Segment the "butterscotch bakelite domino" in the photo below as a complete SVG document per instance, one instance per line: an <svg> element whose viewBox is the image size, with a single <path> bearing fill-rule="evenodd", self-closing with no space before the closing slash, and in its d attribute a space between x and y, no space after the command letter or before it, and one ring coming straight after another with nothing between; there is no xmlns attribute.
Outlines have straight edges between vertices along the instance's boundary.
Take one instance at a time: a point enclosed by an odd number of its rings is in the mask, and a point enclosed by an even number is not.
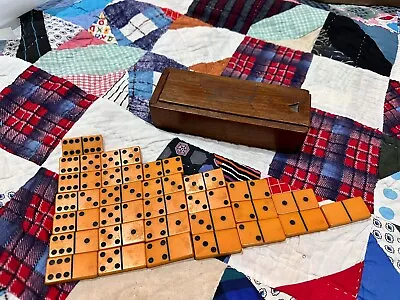
<svg viewBox="0 0 400 300"><path fill-rule="evenodd" d="M97 277L98 255L97 251L95 252L88 252L76 254L73 257L73 279L76 280L88 279Z"/></svg>
<svg viewBox="0 0 400 300"><path fill-rule="evenodd" d="M145 243L140 243L123 246L122 250L123 270L126 271L144 268L146 267L146 258Z"/></svg>
<svg viewBox="0 0 400 300"><path fill-rule="evenodd" d="M350 217L353 222L362 220L370 218L370 211L369 211L361 197L356 197L354 198L349 199L342 201L342 202Z"/></svg>
<svg viewBox="0 0 400 300"><path fill-rule="evenodd" d="M186 259L203 259L242 252L242 248L280 242L284 242L286 238L327 230L329 228L370 218L370 213L362 198L358 197L320 206L312 189L298 190L272 194L268 178L236 182L225 182L222 168L189 175L185 174L182 158L178 156L151 162L143 162L140 147L136 146L104 151L102 136L96 135L63 139L62 146L63 157L59 159L59 188L55 200L55 212L44 283L52 284L85 279L144 268L149 268Z"/></svg>
<svg viewBox="0 0 400 300"><path fill-rule="evenodd" d="M352 221L351 220L345 208L342 203L343 202L334 202L321 206L321 209L330 227L334 227L342 225L348 224Z"/></svg>

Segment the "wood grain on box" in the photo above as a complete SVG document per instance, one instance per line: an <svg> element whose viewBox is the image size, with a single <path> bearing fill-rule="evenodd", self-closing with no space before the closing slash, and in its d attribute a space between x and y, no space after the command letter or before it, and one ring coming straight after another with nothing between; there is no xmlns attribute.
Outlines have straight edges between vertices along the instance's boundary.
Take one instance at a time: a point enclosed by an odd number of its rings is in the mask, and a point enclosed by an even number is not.
<svg viewBox="0 0 400 300"><path fill-rule="evenodd" d="M153 123L158 127L171 131L192 134L234 143L286 152L295 152L299 150L309 129L311 97L308 91L304 90L230 78L210 75L175 69L166 69L161 77L150 102L150 107Z"/></svg>

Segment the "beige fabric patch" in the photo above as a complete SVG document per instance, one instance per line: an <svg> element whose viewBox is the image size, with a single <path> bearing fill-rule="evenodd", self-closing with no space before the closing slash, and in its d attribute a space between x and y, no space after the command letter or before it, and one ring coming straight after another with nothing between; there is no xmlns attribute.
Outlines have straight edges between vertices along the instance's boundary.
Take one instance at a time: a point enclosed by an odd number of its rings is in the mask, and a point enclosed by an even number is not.
<svg viewBox="0 0 400 300"><path fill-rule="evenodd" d="M306 52L311 52L315 42L322 28L319 28L300 38L296 39L283 40L279 40L267 41L281 46L289 47L295 50L298 50Z"/></svg>
<svg viewBox="0 0 400 300"><path fill-rule="evenodd" d="M106 276L93 279L80 281L68 296L68 300L77 299L87 300L88 299L104 300L115 299L138 299L142 300L151 299L177 300L198 299L212 299L221 277L227 265L216 259L199 260L189 260L170 264L150 269L143 269Z"/></svg>

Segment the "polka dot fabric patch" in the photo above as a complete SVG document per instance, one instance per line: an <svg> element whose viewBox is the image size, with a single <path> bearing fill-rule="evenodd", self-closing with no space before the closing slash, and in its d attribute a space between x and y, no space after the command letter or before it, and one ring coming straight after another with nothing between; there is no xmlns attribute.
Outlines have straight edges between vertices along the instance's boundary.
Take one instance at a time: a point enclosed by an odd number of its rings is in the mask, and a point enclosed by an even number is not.
<svg viewBox="0 0 400 300"><path fill-rule="evenodd" d="M394 174L383 179L378 182L374 193L375 205L375 214L380 217L397 225L400 225L400 171Z"/></svg>

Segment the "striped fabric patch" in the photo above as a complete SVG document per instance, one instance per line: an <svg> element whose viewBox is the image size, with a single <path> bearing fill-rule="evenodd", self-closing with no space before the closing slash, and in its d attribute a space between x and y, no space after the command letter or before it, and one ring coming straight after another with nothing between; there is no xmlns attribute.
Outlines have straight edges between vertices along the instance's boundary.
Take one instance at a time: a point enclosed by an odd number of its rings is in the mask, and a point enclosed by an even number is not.
<svg viewBox="0 0 400 300"><path fill-rule="evenodd" d="M105 93L102 97L103 98L107 99L117 104L126 109L127 109L129 102L129 95L128 91L129 79L128 73L125 73L114 85L114 86Z"/></svg>
<svg viewBox="0 0 400 300"><path fill-rule="evenodd" d="M19 47L17 51L17 57L29 62L34 63L42 56L47 52L51 51L51 47L48 38L44 22L43 12L35 10L33 10L27 13L26 13L20 17L21 27L21 39Z"/></svg>
<svg viewBox="0 0 400 300"><path fill-rule="evenodd" d="M246 180L259 179L261 175L259 171L246 166L241 165L231 160L225 158L216 154L214 154L215 159L214 160L216 165L222 169L225 177L225 180L230 182L233 181L239 181Z"/></svg>

